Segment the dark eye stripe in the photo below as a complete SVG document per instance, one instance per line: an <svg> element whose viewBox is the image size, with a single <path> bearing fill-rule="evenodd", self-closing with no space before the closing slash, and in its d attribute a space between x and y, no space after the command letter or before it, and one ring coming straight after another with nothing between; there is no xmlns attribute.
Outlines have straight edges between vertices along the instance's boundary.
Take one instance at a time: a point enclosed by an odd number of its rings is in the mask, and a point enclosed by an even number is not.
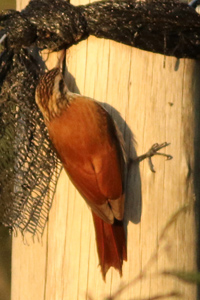
<svg viewBox="0 0 200 300"><path fill-rule="evenodd" d="M63 94L64 84L64 82L62 78L59 82L59 90L61 94Z"/></svg>

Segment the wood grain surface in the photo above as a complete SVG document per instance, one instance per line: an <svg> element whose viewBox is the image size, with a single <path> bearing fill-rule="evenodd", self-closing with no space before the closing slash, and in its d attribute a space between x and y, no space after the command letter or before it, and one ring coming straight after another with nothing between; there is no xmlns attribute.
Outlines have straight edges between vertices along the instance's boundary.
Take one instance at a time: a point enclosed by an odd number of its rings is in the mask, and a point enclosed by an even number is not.
<svg viewBox="0 0 200 300"><path fill-rule="evenodd" d="M119 299L123 300L138 299L167 299L179 299L174 293L181 293L184 299L196 299L196 286L179 281L175 278L163 276L162 272L166 270L177 270L190 271L196 269L196 239L193 203L195 199L194 188L195 101L199 100L200 78L199 66L194 60L182 59L178 61L174 58L146 52L107 40L90 37L67 51L67 63L66 80L71 90L96 99L104 104L118 124L124 136L129 157L134 157L147 151L156 142L161 143L166 141L172 144L162 151L171 154L174 158L168 162L161 156L152 157L156 173L150 171L147 159L139 165L132 164L128 173L126 187L127 193L125 209L125 226L127 234L128 260L124 265L122 279L113 268L108 272L105 283L102 279L98 262L92 216L86 204L63 171L59 180L56 193L46 229L42 238L32 240L27 234L23 240L20 234L13 238L12 265L12 300L54 300L109 299ZM55 58L51 63L52 68L57 63ZM81 4L75 0L74 5Z"/></svg>

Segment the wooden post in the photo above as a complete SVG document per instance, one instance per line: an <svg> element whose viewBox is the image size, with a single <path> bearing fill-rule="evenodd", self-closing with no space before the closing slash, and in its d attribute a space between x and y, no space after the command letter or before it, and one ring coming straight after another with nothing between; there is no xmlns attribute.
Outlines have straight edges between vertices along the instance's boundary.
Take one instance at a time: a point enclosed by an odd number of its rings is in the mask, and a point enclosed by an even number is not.
<svg viewBox="0 0 200 300"><path fill-rule="evenodd" d="M132 155L145 153L153 143L170 142L170 146L162 151L172 154L174 160L166 161L158 155L153 158L156 173L150 172L147 160L138 166L132 166L127 179L127 195L125 211L125 224L127 231L128 260L124 265L122 279L113 268L108 272L105 283L102 279L98 262L92 216L86 204L63 171L61 175L47 225L41 242L33 242L27 237L28 245L22 241L20 234L13 238L12 267L12 300L48 300L101 299L111 296L124 284L130 284L119 294L117 299L153 299L154 296L167 295L170 300L178 292L183 294L184 299L196 300L196 289L194 285L189 285L174 278L160 275L165 270L177 270L190 271L196 269L196 248L194 211L188 208L194 200L194 144L195 118L194 102L200 83L195 61L183 59L178 61L174 58L146 52L107 40L91 37L68 50L67 57L67 81L70 89L105 103L107 108L117 122L124 135L127 145L128 152ZM131 137L132 133L136 141L135 148ZM81 4L76 0L75 5Z"/></svg>

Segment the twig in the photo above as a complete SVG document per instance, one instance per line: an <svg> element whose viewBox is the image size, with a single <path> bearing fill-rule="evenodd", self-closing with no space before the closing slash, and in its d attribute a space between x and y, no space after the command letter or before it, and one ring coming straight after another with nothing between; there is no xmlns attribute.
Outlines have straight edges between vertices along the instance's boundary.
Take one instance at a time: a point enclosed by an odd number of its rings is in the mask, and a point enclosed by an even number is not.
<svg viewBox="0 0 200 300"><path fill-rule="evenodd" d="M157 259L161 244L165 237L167 232L169 229L177 220L182 214L187 212L192 206L194 202L189 203L185 204L176 211L170 218L164 227L158 239L158 242L155 250L149 259L142 271L132 280L129 283L125 284L118 289L111 297L107 297L106 300L114 300L125 290L130 286L134 285L135 284L142 279L144 279L147 275L147 273L150 268ZM148 298L148 300L160 299L162 298ZM157 295L160 297L163 295ZM177 296L177 292L172 292L176 293ZM141 299L139 300L143 300L145 299Z"/></svg>

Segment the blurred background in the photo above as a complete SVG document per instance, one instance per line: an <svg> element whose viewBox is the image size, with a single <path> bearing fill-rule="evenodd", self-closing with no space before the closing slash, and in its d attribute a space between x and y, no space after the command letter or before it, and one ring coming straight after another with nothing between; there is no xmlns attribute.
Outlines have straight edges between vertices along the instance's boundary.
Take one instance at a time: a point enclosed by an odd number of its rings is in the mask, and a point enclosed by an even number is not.
<svg viewBox="0 0 200 300"><path fill-rule="evenodd" d="M10 300L11 274L11 236L8 229L3 226L0 223L0 300ZM0 12L1 10L10 9L15 9L16 5L16 1L11 0L7 0L5 1L0 1Z"/></svg>
<svg viewBox="0 0 200 300"><path fill-rule="evenodd" d="M6 0L8 1L0 1L0 10L5 9L15 9L16 5L16 1L10 0Z"/></svg>

